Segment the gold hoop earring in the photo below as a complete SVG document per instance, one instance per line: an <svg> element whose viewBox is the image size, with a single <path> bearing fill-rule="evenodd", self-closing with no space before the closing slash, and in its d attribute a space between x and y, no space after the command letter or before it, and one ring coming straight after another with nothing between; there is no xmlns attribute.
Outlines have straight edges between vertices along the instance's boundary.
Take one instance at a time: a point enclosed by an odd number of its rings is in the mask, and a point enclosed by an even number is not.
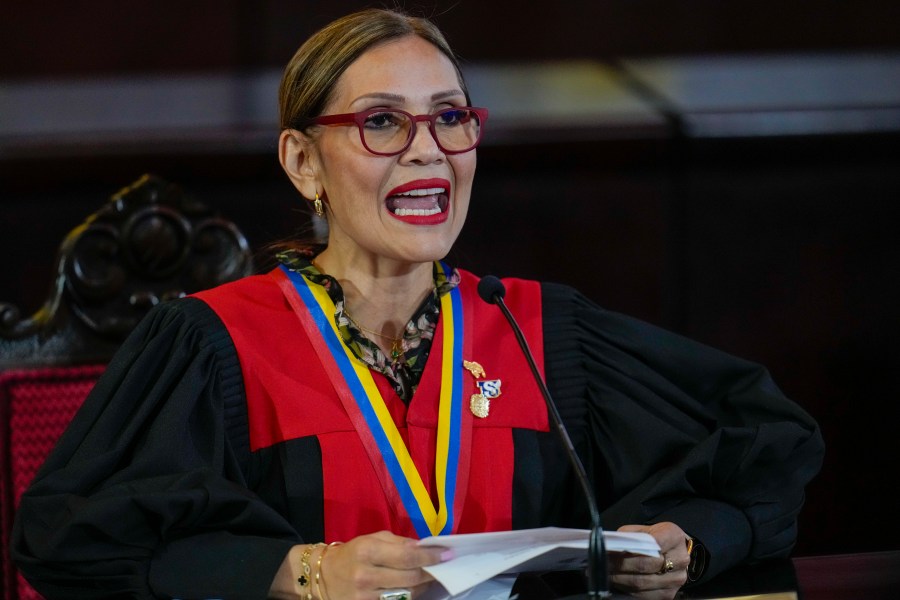
<svg viewBox="0 0 900 600"><path fill-rule="evenodd" d="M316 193L315 198L313 202L313 206L316 214L319 218L324 217L323 201L320 198L318 193Z"/></svg>

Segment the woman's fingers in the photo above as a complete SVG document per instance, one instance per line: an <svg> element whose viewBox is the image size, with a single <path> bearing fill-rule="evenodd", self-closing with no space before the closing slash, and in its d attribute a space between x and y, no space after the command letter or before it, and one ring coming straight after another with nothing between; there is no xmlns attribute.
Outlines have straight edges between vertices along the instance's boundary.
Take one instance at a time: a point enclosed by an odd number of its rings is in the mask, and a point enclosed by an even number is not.
<svg viewBox="0 0 900 600"><path fill-rule="evenodd" d="M643 532L648 533L655 538L661 550L662 557L652 557L623 553L612 553L609 560L612 583L618 588L648 600L673 598L679 589L687 580L687 570L690 560L685 542L686 536L683 530L673 523L660 523L648 526L638 525L623 526L619 531Z"/></svg>
<svg viewBox="0 0 900 600"><path fill-rule="evenodd" d="M355 538L359 541L362 558L373 565L394 569L415 569L441 562L441 555L444 549L431 546L420 546L415 540L399 536L386 531L382 531L371 535Z"/></svg>

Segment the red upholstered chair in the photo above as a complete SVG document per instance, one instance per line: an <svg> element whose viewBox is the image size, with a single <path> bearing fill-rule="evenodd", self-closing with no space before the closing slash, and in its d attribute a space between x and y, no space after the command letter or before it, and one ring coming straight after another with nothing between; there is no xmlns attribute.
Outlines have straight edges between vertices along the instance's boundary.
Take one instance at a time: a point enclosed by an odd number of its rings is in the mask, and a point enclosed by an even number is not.
<svg viewBox="0 0 900 600"><path fill-rule="evenodd" d="M10 533L17 502L122 341L153 305L250 274L253 268L249 247L241 231L174 185L148 175L113 195L106 204L67 235L60 248L50 296L40 310L25 319L14 305L0 303L0 544L0 597L9 600L41 599L12 565L9 554Z"/></svg>
<svg viewBox="0 0 900 600"><path fill-rule="evenodd" d="M3 597L30 600L40 598L21 576L15 572L9 559L9 531L19 499L34 477L39 468L104 369L103 364L72 367L56 367L13 370L0 373L0 438L0 462L4 467L0 477L0 515L3 525L0 529L5 587Z"/></svg>

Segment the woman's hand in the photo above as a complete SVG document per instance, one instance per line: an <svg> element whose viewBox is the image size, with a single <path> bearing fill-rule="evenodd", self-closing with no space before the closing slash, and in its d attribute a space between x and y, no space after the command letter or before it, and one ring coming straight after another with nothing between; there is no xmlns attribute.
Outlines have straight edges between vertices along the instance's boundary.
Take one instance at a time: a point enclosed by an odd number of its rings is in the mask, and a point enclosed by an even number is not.
<svg viewBox="0 0 900 600"><path fill-rule="evenodd" d="M679 589L687 581L687 570L690 560L686 544L686 533L679 527L669 521L648 526L628 525L621 527L619 531L648 533L654 537L661 549L662 557L650 557L624 553L613 553L609 555L609 561L611 582L615 587L632 595L647 600L670 600L675 597ZM671 561L671 570L667 570L668 561Z"/></svg>
<svg viewBox="0 0 900 600"><path fill-rule="evenodd" d="M440 548L418 546L416 540L398 536L386 531L357 537L347 543L332 547L323 562L322 571L328 596L332 599L365 600L377 599L383 590L398 588L411 590L414 598L428 586L434 579L421 568L441 562L441 555L444 550Z"/></svg>
<svg viewBox="0 0 900 600"><path fill-rule="evenodd" d="M321 563L320 586L328 600L377 600L383 591L390 589L409 589L414 598L425 590L434 579L421 568L439 563L444 549L436 547L419 547L416 540L398 536L386 531L357 537L343 544L330 547ZM273 597L286 598L290 597L297 598L299 588L296 584L303 546L295 546L286 558L274 581L270 592ZM319 551L312 555L314 565Z"/></svg>

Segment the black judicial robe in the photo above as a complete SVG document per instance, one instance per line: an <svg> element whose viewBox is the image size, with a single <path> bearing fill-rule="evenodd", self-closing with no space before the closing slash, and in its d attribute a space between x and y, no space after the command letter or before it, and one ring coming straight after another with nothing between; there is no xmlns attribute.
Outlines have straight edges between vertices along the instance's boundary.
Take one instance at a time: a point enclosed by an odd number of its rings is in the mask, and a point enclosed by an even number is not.
<svg viewBox="0 0 900 600"><path fill-rule="evenodd" d="M202 301L190 297L155 308L124 345L20 503L13 534L13 558L35 587L48 598L129 597L262 598L290 546L323 538L321 463L315 438L251 452L241 369L230 335L216 314ZM797 538L796 518L804 500L803 487L820 468L824 446L817 425L805 412L782 395L763 368L622 315L603 310L568 287L542 283L545 372L550 389L596 489L606 529L630 523L673 521L705 544L712 556L706 578L737 563L787 555ZM588 514L555 434L530 429L512 430L515 455L511 526L519 528L553 525L587 527ZM289 493L286 479L304 482Z"/></svg>

